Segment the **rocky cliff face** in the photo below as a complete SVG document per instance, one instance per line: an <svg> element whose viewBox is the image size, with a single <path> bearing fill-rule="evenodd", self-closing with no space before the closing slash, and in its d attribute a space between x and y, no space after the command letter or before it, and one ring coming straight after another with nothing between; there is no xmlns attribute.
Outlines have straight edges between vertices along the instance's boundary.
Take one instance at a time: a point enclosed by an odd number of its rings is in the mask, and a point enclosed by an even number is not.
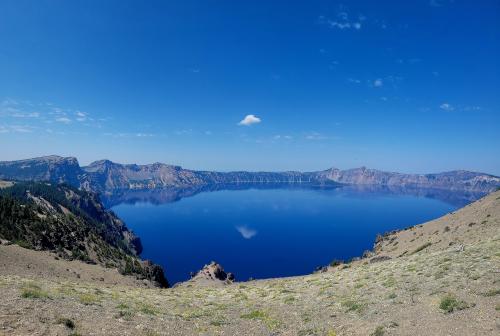
<svg viewBox="0 0 500 336"><path fill-rule="evenodd" d="M185 187L199 185L205 183L195 172L183 169L178 166L156 163L148 165L142 165L128 164L124 165L111 162L107 160L100 160L92 163L82 169L86 174L82 180L91 188L100 191L132 189L154 189L168 187Z"/></svg>
<svg viewBox="0 0 500 336"><path fill-rule="evenodd" d="M0 238L6 239L24 247L37 250L48 250L57 253L59 257L67 259L75 259L90 263L117 268L124 274L134 275L141 278L150 280L161 286L169 286L160 267L147 262L141 261L138 257L142 250L142 246L138 237L126 227L124 223L110 211L106 210L95 194L84 191L62 184L51 184L43 182L18 182L0 190Z"/></svg>
<svg viewBox="0 0 500 336"><path fill-rule="evenodd" d="M346 184L353 185L392 186L450 190L457 190L487 193L495 190L500 187L500 178L489 174L464 171L456 171L434 174L405 174L362 168L343 170L332 168L324 171L312 172L221 172L198 171L189 170L176 166L159 163L146 165L120 164L105 160L97 161L85 167L80 167L75 158L65 158L54 156L26 160L5 162L0 162L0 178L15 180L27 180L65 182L83 189L94 191L105 194L110 194L126 190L154 190L167 188L176 189L200 189L204 187L221 185L266 184L306 184L318 186Z"/></svg>
<svg viewBox="0 0 500 336"><path fill-rule="evenodd" d="M79 185L82 173L83 173L76 158L72 157L48 156L36 158L16 161L6 161L0 162L0 178L9 180L32 181L48 181L60 183L67 183L75 186Z"/></svg>
<svg viewBox="0 0 500 336"><path fill-rule="evenodd" d="M358 169L341 170L333 168L319 173L326 179L345 184L362 185L377 185L439 189L457 190L490 192L496 190L500 185L500 178L495 176L481 173L471 172L461 170L434 174L405 174L375 170L363 167Z"/></svg>

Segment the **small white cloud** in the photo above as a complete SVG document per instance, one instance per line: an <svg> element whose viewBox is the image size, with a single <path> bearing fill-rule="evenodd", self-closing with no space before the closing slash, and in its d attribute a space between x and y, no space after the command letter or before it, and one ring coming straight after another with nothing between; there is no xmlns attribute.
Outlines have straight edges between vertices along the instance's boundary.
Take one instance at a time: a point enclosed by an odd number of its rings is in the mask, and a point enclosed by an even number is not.
<svg viewBox="0 0 500 336"><path fill-rule="evenodd" d="M440 105L440 108L443 110L450 112L454 110L455 108L451 105L448 103L444 103Z"/></svg>
<svg viewBox="0 0 500 336"><path fill-rule="evenodd" d="M190 135L194 132L193 131L192 129L180 129L182 130L178 130L174 132L177 135Z"/></svg>
<svg viewBox="0 0 500 336"><path fill-rule="evenodd" d="M238 125L249 126L253 124L256 124L261 122L261 119L252 114L245 116L245 118L238 123Z"/></svg>
<svg viewBox="0 0 500 336"><path fill-rule="evenodd" d="M373 82L373 86L376 87L382 87L383 85L383 80L381 79L377 79Z"/></svg>
<svg viewBox="0 0 500 336"><path fill-rule="evenodd" d="M351 83L360 84L361 82L361 80L353 78L348 78L348 81Z"/></svg>
<svg viewBox="0 0 500 336"><path fill-rule="evenodd" d="M12 114L11 113L11 117L18 118L38 118L40 117L40 113L36 112L16 112Z"/></svg>
<svg viewBox="0 0 500 336"><path fill-rule="evenodd" d="M312 133L305 135L305 139L315 141L324 140L328 139L328 137L321 134L317 132L312 132Z"/></svg>
<svg viewBox="0 0 500 336"><path fill-rule="evenodd" d="M480 106L466 106L462 109L465 111L478 111L482 109Z"/></svg>
<svg viewBox="0 0 500 336"><path fill-rule="evenodd" d="M282 139L286 140L290 140L294 138L290 135L276 135L272 137L274 138L272 139L278 140Z"/></svg>
<svg viewBox="0 0 500 336"><path fill-rule="evenodd" d="M150 133L136 133L135 136L138 137L153 137L154 135Z"/></svg>
<svg viewBox="0 0 500 336"><path fill-rule="evenodd" d="M257 231L246 226L237 226L236 229L242 236L242 237L246 239L250 239L257 235Z"/></svg>
<svg viewBox="0 0 500 336"><path fill-rule="evenodd" d="M83 112L79 111L78 111L74 114L77 116L76 120L80 122L86 121L87 119L87 114Z"/></svg>
<svg viewBox="0 0 500 336"><path fill-rule="evenodd" d="M71 123L71 119L70 119L66 117L61 117L54 119L58 122L59 122L67 124Z"/></svg>
<svg viewBox="0 0 500 336"><path fill-rule="evenodd" d="M364 15L360 14L357 21L350 19L348 11L341 11L337 13L337 14L335 19L331 19L321 15L318 19L319 23L330 27L331 28L336 28L342 30L347 30L351 29L360 30L362 27L361 21L362 22L366 20L366 18Z"/></svg>

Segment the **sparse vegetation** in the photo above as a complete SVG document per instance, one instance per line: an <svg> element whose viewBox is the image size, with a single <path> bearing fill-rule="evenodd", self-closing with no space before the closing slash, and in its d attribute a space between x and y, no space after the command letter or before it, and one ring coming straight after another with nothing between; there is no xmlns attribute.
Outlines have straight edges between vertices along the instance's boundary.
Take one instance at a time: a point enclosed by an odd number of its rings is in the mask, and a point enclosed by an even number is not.
<svg viewBox="0 0 500 336"><path fill-rule="evenodd" d="M263 322L269 329L273 329L277 328L280 324L279 321L276 320L270 317L269 314L263 311L257 310L255 310L251 312L246 314L243 314L239 317L243 319L259 320Z"/></svg>
<svg viewBox="0 0 500 336"><path fill-rule="evenodd" d="M384 327L382 326L377 326L373 333L370 334L370 336L383 336L385 334Z"/></svg>
<svg viewBox="0 0 500 336"><path fill-rule="evenodd" d="M99 299L96 295L89 293L85 293L87 294L82 294L79 296L79 300L82 304L87 305L91 305L99 303L100 300Z"/></svg>
<svg viewBox="0 0 500 336"><path fill-rule="evenodd" d="M141 312L148 315L157 315L159 314L159 310L152 305L147 303L140 303L138 307L140 312Z"/></svg>
<svg viewBox="0 0 500 336"><path fill-rule="evenodd" d="M454 296L450 294L449 294L445 296L440 300L439 308L443 310L447 313L451 313L451 312L465 309L469 307L469 305L464 301L458 299Z"/></svg>
<svg viewBox="0 0 500 336"><path fill-rule="evenodd" d="M498 289L492 289L484 293L483 296L490 297L498 295L500 295L500 288Z"/></svg>
<svg viewBox="0 0 500 336"><path fill-rule="evenodd" d="M360 312L363 310L364 306L365 305L361 302L353 299L348 299L350 300L345 300L341 302L341 306L344 307L346 312L352 312L352 311L356 312Z"/></svg>
<svg viewBox="0 0 500 336"><path fill-rule="evenodd" d="M250 319L263 320L267 318L268 318L268 316L265 312L257 310L255 310L251 312L246 314L242 314L240 317L244 319Z"/></svg>
<svg viewBox="0 0 500 336"><path fill-rule="evenodd" d="M41 287L35 284L31 283L29 283L24 286L21 290L21 296L24 298L36 299L40 299L49 298L49 293L41 289Z"/></svg>

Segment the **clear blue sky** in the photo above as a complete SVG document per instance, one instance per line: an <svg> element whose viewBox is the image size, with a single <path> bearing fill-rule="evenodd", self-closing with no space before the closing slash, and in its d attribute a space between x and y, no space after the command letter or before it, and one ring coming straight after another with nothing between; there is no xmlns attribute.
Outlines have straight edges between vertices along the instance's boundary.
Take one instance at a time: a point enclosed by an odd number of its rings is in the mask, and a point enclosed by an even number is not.
<svg viewBox="0 0 500 336"><path fill-rule="evenodd" d="M49 1L1 0L0 8L0 161L52 154L77 157L82 164L104 158L126 163L166 162L194 169L236 170L317 170L332 167L346 168L362 166L402 172L433 172L466 168L500 175L500 1L425 0L419 1L103 1ZM238 124L248 115L252 115L246 125Z"/></svg>

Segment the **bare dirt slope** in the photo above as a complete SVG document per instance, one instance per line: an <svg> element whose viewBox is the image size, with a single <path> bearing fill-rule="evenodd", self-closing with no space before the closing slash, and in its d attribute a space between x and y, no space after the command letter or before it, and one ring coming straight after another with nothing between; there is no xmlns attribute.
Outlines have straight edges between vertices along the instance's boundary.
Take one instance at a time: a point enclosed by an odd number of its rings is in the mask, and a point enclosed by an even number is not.
<svg viewBox="0 0 500 336"><path fill-rule="evenodd" d="M120 285L153 287L150 281L140 281L131 276L123 276L114 268L105 268L101 266L88 264L77 260L70 261L58 258L56 254L46 251L37 251L23 248L17 245L6 245L4 240L0 248L0 275L5 275L9 274L18 275L35 280L44 279L58 281L97 282L104 285Z"/></svg>
<svg viewBox="0 0 500 336"><path fill-rule="evenodd" d="M376 246L376 255L349 264L330 268L327 272L298 277L264 280L213 287L199 286L189 283L170 289L144 288L130 279L96 266L78 266L72 262L57 260L50 254L42 254L13 246L0 245L0 335L274 335L498 335L500 331L500 192L496 192L460 210L420 226L384 236ZM80 278L65 269L78 270ZM25 264L37 265L26 269Z"/></svg>

